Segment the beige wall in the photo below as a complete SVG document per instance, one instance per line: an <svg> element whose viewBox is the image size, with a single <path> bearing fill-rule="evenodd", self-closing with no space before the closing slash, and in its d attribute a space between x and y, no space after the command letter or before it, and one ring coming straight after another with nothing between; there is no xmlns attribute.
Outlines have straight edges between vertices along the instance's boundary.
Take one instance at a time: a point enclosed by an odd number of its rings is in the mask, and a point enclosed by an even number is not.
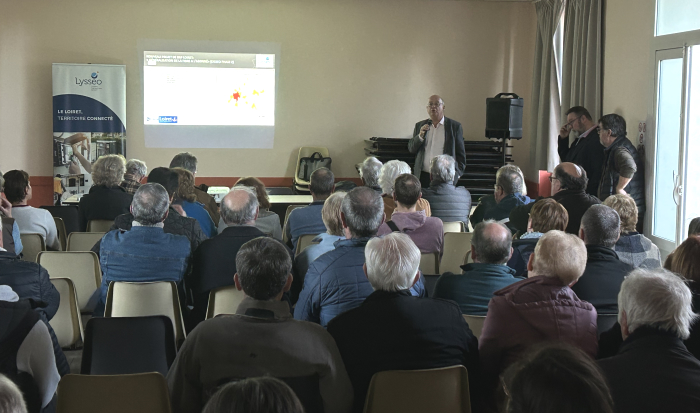
<svg viewBox="0 0 700 413"><path fill-rule="evenodd" d="M638 137L638 123L646 121L651 97L650 93L653 86L652 66L650 62L651 42L654 32L655 0L607 0L606 23L603 109L604 113L616 113L626 118L628 129L628 136L636 145Z"/></svg>
<svg viewBox="0 0 700 413"><path fill-rule="evenodd" d="M263 177L293 176L297 147L304 145L329 146L337 177L355 177L354 164L363 159L363 139L373 136L408 137L416 121L426 118L425 101L431 93L441 94L446 102L446 115L462 122L467 140L483 137L486 98L505 91L517 92L529 103L536 22L533 4L441 1L134 1L31 0L1 2L0 9L0 168L5 169L24 168L32 175L51 175L51 62L123 64L127 65L127 112L128 156L141 158L151 167L168 164L172 156L181 150L145 148L143 139L142 106L137 47L138 39L250 41L279 42L282 48L278 95L275 143L273 150L194 150L200 160L200 176L229 176L252 175ZM526 170L529 151L527 139L516 143L515 158Z"/></svg>

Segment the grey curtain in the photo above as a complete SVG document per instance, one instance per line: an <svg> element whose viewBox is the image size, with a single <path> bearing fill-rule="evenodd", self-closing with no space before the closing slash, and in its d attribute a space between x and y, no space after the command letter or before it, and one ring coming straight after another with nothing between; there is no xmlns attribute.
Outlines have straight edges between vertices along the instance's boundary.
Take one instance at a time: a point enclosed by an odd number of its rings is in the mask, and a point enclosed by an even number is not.
<svg viewBox="0 0 700 413"><path fill-rule="evenodd" d="M557 141L561 108L559 102L559 88L558 84L553 39L563 8L563 0L541 0L535 3L537 16L537 33L532 86L530 134L531 143L530 154L530 176L538 177L538 170L546 169L550 171L558 164Z"/></svg>
<svg viewBox="0 0 700 413"><path fill-rule="evenodd" d="M566 0L565 12L563 66L561 112L562 116L571 106L583 106L590 112L594 122L600 118L602 105L602 61L603 57L602 48L602 0Z"/></svg>

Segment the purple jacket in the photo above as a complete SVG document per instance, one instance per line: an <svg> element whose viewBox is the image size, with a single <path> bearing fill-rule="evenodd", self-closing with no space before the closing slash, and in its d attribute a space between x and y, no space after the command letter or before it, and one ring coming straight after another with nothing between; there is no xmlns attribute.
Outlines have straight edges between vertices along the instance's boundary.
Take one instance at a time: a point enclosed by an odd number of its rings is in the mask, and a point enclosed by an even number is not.
<svg viewBox="0 0 700 413"><path fill-rule="evenodd" d="M441 219L433 217L427 217L424 211L419 211L415 212L394 212L390 220L397 225L400 231L408 235L413 241L423 254L426 253L439 252L442 257L444 242L443 224ZM378 230L378 237L392 232L392 230L385 221Z"/></svg>
<svg viewBox="0 0 700 413"><path fill-rule="evenodd" d="M597 338L597 314L595 309L590 303L580 300L571 288L562 284L559 278L554 277L537 276L515 283L495 292L489 304L479 344L480 360L484 377L490 385L494 384L500 374L512 363L532 344L549 341L562 341L577 346L593 358L596 357L598 345Z"/></svg>

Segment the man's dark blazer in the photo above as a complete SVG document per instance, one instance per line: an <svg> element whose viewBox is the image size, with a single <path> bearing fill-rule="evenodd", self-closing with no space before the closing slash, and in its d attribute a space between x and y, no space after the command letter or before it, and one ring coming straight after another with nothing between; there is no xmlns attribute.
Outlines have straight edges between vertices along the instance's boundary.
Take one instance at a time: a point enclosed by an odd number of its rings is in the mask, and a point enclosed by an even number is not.
<svg viewBox="0 0 700 413"><path fill-rule="evenodd" d="M445 116L444 126L445 130L445 141L443 150L443 154L451 155L456 160L455 167L456 168L454 181L455 185L463 173L466 165L466 157L464 143L462 124ZM430 118L416 123L414 129L413 136L408 145L409 152L416 155L416 159L414 167L414 175L420 179L425 153L425 139L421 140L419 136L421 127L432 122Z"/></svg>
<svg viewBox="0 0 700 413"><path fill-rule="evenodd" d="M582 190L572 190L566 189L558 192L549 198L553 199L564 206L568 214L568 223L566 228L566 232L571 234L578 235L581 219L590 206L602 203L598 198L587 193ZM532 209L536 202L515 207L510 213L509 220L509 225L517 229L521 234L526 232L529 216Z"/></svg>
<svg viewBox="0 0 700 413"><path fill-rule="evenodd" d="M588 179L588 185L586 191L589 195L597 196L604 162L604 152L605 147L601 144L598 132L594 129L584 138L580 138L574 141L569 148L569 137L558 138L558 153L562 162L570 162L579 165L586 171Z"/></svg>

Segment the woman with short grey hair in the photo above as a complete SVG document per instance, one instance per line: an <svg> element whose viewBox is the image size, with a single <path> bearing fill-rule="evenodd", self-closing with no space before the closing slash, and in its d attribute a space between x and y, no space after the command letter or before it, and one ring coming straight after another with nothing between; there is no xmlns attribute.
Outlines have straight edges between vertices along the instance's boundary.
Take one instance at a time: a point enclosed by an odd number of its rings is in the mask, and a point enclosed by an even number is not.
<svg viewBox="0 0 700 413"><path fill-rule="evenodd" d="M82 197L79 204L80 226L82 231L86 231L88 220L113 220L119 215L129 213L132 200L132 195L119 186L125 176L126 162L122 155L103 155L92 166L92 173L93 185L90 189L90 192Z"/></svg>
<svg viewBox="0 0 700 413"><path fill-rule="evenodd" d="M383 165L380 171L378 182L383 192L382 196L384 203L385 219L390 220L396 207L394 196L394 184L397 177L403 174L412 174L410 166L405 162L396 160L390 160ZM426 216L431 216L430 203L421 197L416 204L416 211L425 211Z"/></svg>
<svg viewBox="0 0 700 413"><path fill-rule="evenodd" d="M126 164L126 171L124 175L124 180L119 184L127 193L134 194L141 185L141 180L147 176L147 167L144 162L137 159L131 159Z"/></svg>

